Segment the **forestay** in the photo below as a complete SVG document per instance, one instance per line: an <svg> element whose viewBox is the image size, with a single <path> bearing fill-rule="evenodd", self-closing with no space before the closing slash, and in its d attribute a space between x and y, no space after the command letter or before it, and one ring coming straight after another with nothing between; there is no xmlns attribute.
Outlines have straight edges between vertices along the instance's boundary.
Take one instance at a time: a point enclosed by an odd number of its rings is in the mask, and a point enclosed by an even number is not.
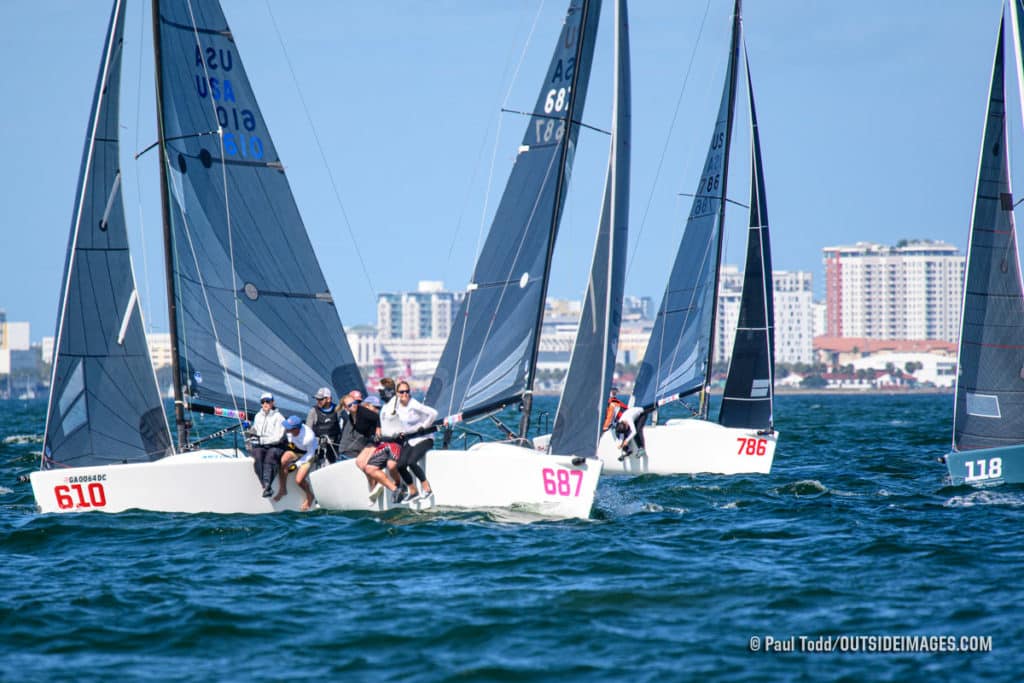
<svg viewBox="0 0 1024 683"><path fill-rule="evenodd" d="M654 407L660 399L684 396L700 390L706 382L714 316L714 306L720 255L721 223L726 185L738 47L738 8L720 106L705 163L677 254L635 384L632 402L637 406Z"/></svg>
<svg viewBox="0 0 1024 683"><path fill-rule="evenodd" d="M120 188L118 110L124 19L123 1L114 4L96 86L83 155L68 248L59 310L42 467L95 465L156 460L170 453L171 439L150 360L128 246L125 218Z"/></svg>
<svg viewBox="0 0 1024 683"><path fill-rule="evenodd" d="M427 394L426 402L444 415L469 417L517 399L528 389L532 379L546 277L565 193L559 189L568 179L578 128L572 118L583 110L600 9L600 0L572 0L542 87L526 129L519 151L465 296Z"/></svg>
<svg viewBox="0 0 1024 683"><path fill-rule="evenodd" d="M774 310L771 254L761 149L751 77L747 60L747 80L751 127L751 185L750 216L744 277L736 333L718 422L726 427L771 428L773 423L774 365Z"/></svg>
<svg viewBox="0 0 1024 683"><path fill-rule="evenodd" d="M630 102L631 95L628 32L628 16L625 0L616 0L615 98L612 122L612 138L604 199L588 286L583 303L583 308L563 391L556 414L550 445L551 453L570 454L588 457L596 455L601 429L605 397L609 392L615 365L621 319L628 235L629 187L631 117Z"/></svg>
<svg viewBox="0 0 1024 683"><path fill-rule="evenodd" d="M1013 214L1013 198L1010 183L1004 96L1004 25L1001 21L980 158L968 251L959 356L959 374L957 382L953 442L954 450L969 450L1024 443L1024 302ZM1019 3L1014 1L1014 11L1019 12Z"/></svg>
<svg viewBox="0 0 1024 683"><path fill-rule="evenodd" d="M172 227L173 271L181 381L193 409L227 415L258 410L258 397L263 390L275 393L278 407L286 411L308 410L310 395L318 386L333 386L338 393L364 387L334 303L304 227L279 158L245 72L240 55L218 2L158 2L162 118Z"/></svg>

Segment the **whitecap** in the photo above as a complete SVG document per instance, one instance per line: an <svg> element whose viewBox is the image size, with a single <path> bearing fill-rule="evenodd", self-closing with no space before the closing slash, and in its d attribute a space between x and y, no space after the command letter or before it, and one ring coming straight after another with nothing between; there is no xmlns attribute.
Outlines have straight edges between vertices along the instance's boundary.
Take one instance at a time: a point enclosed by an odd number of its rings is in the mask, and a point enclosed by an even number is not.
<svg viewBox="0 0 1024 683"><path fill-rule="evenodd" d="M954 496L943 503L944 507L972 507L978 505L1002 505L1012 507L1024 507L1024 498L1019 494L1005 493L989 490L980 490L961 496Z"/></svg>
<svg viewBox="0 0 1024 683"><path fill-rule="evenodd" d="M814 480L801 480L781 487L775 490L775 493L782 494L792 494L798 497L805 496L819 496L829 491L820 481Z"/></svg>
<svg viewBox="0 0 1024 683"><path fill-rule="evenodd" d="M3 444L19 444L41 442L43 439L43 435L39 434L16 434L7 436L3 440Z"/></svg>

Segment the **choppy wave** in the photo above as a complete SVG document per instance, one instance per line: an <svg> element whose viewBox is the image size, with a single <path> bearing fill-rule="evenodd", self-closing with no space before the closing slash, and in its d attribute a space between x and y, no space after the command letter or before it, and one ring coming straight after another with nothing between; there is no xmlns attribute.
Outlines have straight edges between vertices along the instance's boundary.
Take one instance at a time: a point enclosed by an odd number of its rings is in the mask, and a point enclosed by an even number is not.
<svg viewBox="0 0 1024 683"><path fill-rule="evenodd" d="M947 396L780 396L776 410L780 441L770 476L603 478L599 485L592 520L546 521L529 510L376 515L324 512L272 515L36 514L30 486L16 480L35 466L38 439L6 440L0 450L0 581L5 588L0 610L6 656L0 659L0 679L278 680L287 677L327 680L437 681L524 680L674 681L686 678L755 681L787 679L906 680L922 677L1018 681L1024 632L1017 605L1024 548L1019 533L1024 493L1020 488L949 488L933 458L947 447L952 404ZM751 653L749 638L824 635L994 635L997 650L990 654ZM11 417L0 405L0 435L26 436L39 426L45 406Z"/></svg>

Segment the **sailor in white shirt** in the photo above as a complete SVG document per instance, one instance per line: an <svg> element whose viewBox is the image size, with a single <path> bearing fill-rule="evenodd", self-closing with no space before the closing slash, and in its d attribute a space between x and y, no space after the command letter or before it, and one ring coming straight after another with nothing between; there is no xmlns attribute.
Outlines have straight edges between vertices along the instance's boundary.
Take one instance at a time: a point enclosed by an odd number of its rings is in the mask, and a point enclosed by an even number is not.
<svg viewBox="0 0 1024 683"><path fill-rule="evenodd" d="M274 407L274 396L266 391L260 396L261 410L255 416L252 424L246 433L250 442L255 471L263 487L263 497L273 496L272 485L277 473L284 444L284 416Z"/></svg>
<svg viewBox="0 0 1024 683"><path fill-rule="evenodd" d="M383 435L397 435L403 444L402 450L398 461L388 461L389 474L393 477L400 476L402 481L406 484L407 490L397 502L407 502L418 499L428 499L433 493L424 471L419 462L434 445L433 438L423 435L405 439L406 435L431 427L439 417L436 410L411 397L410 386L407 382L401 380L396 386L396 395L383 409L381 415L382 426L381 430ZM420 481L421 487L419 493L412 474Z"/></svg>
<svg viewBox="0 0 1024 683"><path fill-rule="evenodd" d="M624 460L629 454L639 458L646 456L645 443L642 431L647 415L644 409L640 407L630 407L622 413L616 425L616 433L619 437L619 449L623 451L618 460Z"/></svg>
<svg viewBox="0 0 1024 683"><path fill-rule="evenodd" d="M295 481L305 493L306 497L299 510L305 511L310 509L314 501L313 493L307 477L315 458L318 445L318 439L312 430L303 423L300 417L292 415L283 422L287 444L281 459L280 490L273 500L278 501L287 494L286 482L289 465L294 462L297 466Z"/></svg>

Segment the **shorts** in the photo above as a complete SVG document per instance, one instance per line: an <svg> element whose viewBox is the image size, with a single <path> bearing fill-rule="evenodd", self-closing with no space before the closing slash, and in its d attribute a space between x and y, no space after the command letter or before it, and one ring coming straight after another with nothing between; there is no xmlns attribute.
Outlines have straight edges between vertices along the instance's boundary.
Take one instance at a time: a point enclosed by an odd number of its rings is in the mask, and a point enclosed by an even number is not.
<svg viewBox="0 0 1024 683"><path fill-rule="evenodd" d="M381 442L377 447L367 464L381 469L385 468L389 459L397 461L400 455L401 449L397 443L391 442Z"/></svg>

